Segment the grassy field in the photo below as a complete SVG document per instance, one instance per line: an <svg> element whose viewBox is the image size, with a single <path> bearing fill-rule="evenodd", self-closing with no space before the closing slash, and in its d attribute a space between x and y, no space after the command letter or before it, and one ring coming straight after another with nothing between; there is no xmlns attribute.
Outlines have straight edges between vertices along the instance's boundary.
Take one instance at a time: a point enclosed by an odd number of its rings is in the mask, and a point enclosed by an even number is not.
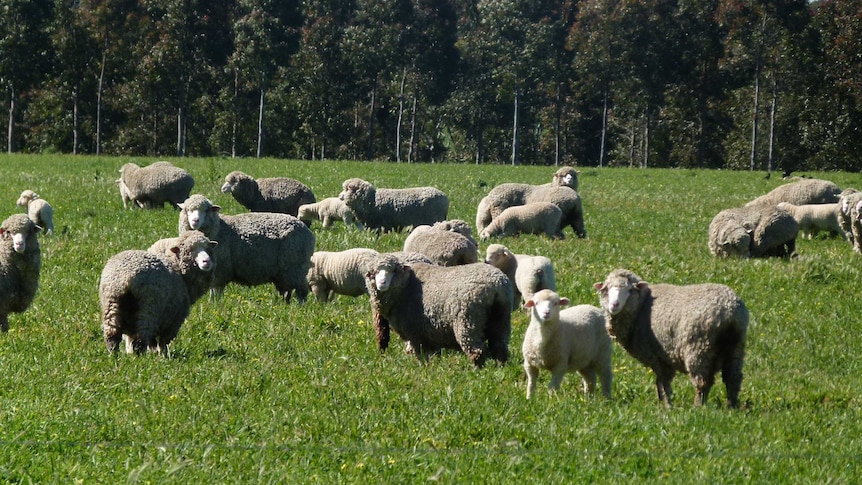
<svg viewBox="0 0 862 485"><path fill-rule="evenodd" d="M522 309L513 314L512 360L475 371L463 355L447 353L422 366L396 342L382 355L376 349L367 299L340 297L330 304L283 305L272 287L228 287L222 302L198 302L172 347L173 357L108 355L101 336L97 290L100 271L110 255L176 234L177 212L123 210L115 182L120 164L138 159L20 155L0 157L0 199L6 215L21 211L13 203L27 187L41 193L55 208L55 236L41 238L43 264L39 294L28 312L10 317L10 333L0 336L0 482L276 483L557 483L637 481L731 483L852 483L862 474L862 344L862 311L854 288L862 279L862 257L841 239L799 240L795 260L715 260L707 251L707 227L720 209L740 205L782 183L761 173L686 170L582 169L580 181L589 238L555 241L532 235L502 241L515 251L544 254L555 262L559 291L576 303L598 304L592 285L617 267L629 268L648 281L684 284L710 281L730 285L745 300L751 314L740 411L723 408L724 388L717 384L706 407L693 409L693 387L683 375L674 380L675 409L665 409L656 400L652 375L617 346L614 350L614 387L611 401L582 395L578 376L570 374L555 397L543 392L527 403L520 347L528 316ZM184 159L174 161L195 175L195 191L209 196L229 215L244 209L218 190L227 172L239 168L256 177L284 175L305 181L319 199L338 194L342 180L359 175L381 187L435 185L451 199L450 217L474 221L476 204L488 189L501 182L549 182L554 167L430 165L264 160ZM317 250L336 250L364 246L384 251L400 249L406 233L377 236L338 225L325 231L316 223ZM862 187L859 174L811 173L844 186Z"/></svg>

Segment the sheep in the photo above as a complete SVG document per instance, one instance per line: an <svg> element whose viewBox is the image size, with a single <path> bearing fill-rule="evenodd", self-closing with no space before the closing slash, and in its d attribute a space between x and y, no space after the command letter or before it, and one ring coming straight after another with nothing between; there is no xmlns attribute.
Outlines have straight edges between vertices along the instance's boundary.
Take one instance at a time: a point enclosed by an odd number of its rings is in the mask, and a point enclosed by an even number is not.
<svg viewBox="0 0 862 485"><path fill-rule="evenodd" d="M221 188L221 193L230 193L236 201L250 211L255 212L276 212L297 216L299 207L304 204L310 204L316 202L313 192L304 184L292 178L280 177L255 179L240 171L234 171L225 176L225 181Z"/></svg>
<svg viewBox="0 0 862 485"><path fill-rule="evenodd" d="M584 224L584 216L581 198L577 192L569 188L560 186L546 186L534 191L527 199L526 204L542 202L549 202L558 206L561 209L560 234L562 238L563 228L570 227L578 238L584 238L587 236Z"/></svg>
<svg viewBox="0 0 862 485"><path fill-rule="evenodd" d="M190 308L210 287L215 264L213 249L216 243L211 241L199 231L190 231L183 234L169 251L159 255L139 250L126 250L110 258L106 263L100 276L99 289L103 334L107 350L111 353L117 352L121 340L125 340L127 353L142 353L149 350L170 357L169 345L176 336L181 326L189 314Z"/></svg>
<svg viewBox="0 0 862 485"><path fill-rule="evenodd" d="M483 263L448 267L417 263L407 266L391 255L382 255L365 276L372 309L372 316L379 349L383 351L388 347L390 327L411 347L420 361L424 361L428 355L446 348L459 350L466 354L476 369L482 367L489 356L500 363L505 363L510 355L508 346L511 332L512 285L508 278L499 270Z"/></svg>
<svg viewBox="0 0 862 485"><path fill-rule="evenodd" d="M561 306L569 306L570 300L546 289L538 292L525 302L525 307L531 310L531 319L522 344L523 363L527 378L527 400L535 393L539 369L549 369L552 375L548 391L553 392L558 389L566 373L576 371L581 374L584 392L591 394L595 392L597 376L601 383L602 393L606 399L611 397L612 377L612 341L607 331L604 314L601 309L591 305L578 305L561 311Z"/></svg>
<svg viewBox="0 0 862 485"><path fill-rule="evenodd" d="M178 241L179 241L179 237L169 237L160 239L154 242L146 251L152 254L161 255L165 254L165 252L176 246Z"/></svg>
<svg viewBox="0 0 862 485"><path fill-rule="evenodd" d="M490 191L488 195L481 199L477 207L476 223L477 229L480 233L507 208L539 202L551 202L558 206L562 212L560 227L561 231L566 227L571 227L577 237L582 238L586 237L582 200L578 193L569 187L551 184L536 186L525 184L508 183L499 185Z"/></svg>
<svg viewBox="0 0 862 485"><path fill-rule="evenodd" d="M297 216L309 226L313 220L317 220L321 221L324 228L330 227L333 221L341 221L348 225L355 225L358 229L363 229L362 224L357 221L353 212L345 203L336 197L330 197L314 203L300 205L297 211Z"/></svg>
<svg viewBox="0 0 862 485"><path fill-rule="evenodd" d="M17 201L17 206L26 207L29 219L42 228L46 235L53 235L53 209L51 205L32 190L24 190Z"/></svg>
<svg viewBox="0 0 862 485"><path fill-rule="evenodd" d="M357 178L344 180L339 198L352 209L357 219L367 228L378 232L399 231L406 227L432 224L446 219L449 207L449 200L446 194L433 187L420 187L400 189L376 189L370 182Z"/></svg>
<svg viewBox="0 0 862 485"><path fill-rule="evenodd" d="M193 177L185 170L174 166L170 162L160 161L145 167L141 167L134 163L125 163L120 170L120 177L118 182L125 209L127 202L133 202L132 207L137 206L145 209L162 208L167 201L173 208L188 197L195 183Z"/></svg>
<svg viewBox="0 0 862 485"><path fill-rule="evenodd" d="M840 206L839 203L825 204L813 204L797 205L785 202L781 202L776 206L780 209L790 213L797 222L799 226L799 230L803 237L807 237L810 240L821 231L827 232L833 235L839 235L844 237L844 232L838 218Z"/></svg>
<svg viewBox="0 0 862 485"><path fill-rule="evenodd" d="M488 196L484 196L479 202L477 206L477 211L475 223L478 232L480 232L492 222L493 218L491 212L491 200Z"/></svg>
<svg viewBox="0 0 862 485"><path fill-rule="evenodd" d="M505 273L513 283L515 293L514 298L517 305L522 299L526 302L530 300L536 292L545 289L556 291L555 274L551 260L544 256L512 253L507 247L500 244L491 244L486 249L485 262L496 267Z"/></svg>
<svg viewBox="0 0 862 485"><path fill-rule="evenodd" d="M480 232L480 240L486 240L494 236L504 237L522 233L531 234L538 234L543 233L552 238L563 238L560 226L560 221L563 212L555 204L548 202L540 202L531 204L510 207L505 210Z"/></svg>
<svg viewBox="0 0 862 485"><path fill-rule="evenodd" d="M478 261L478 251L475 243L460 233L446 230L435 224L435 226L422 225L414 227L404 242L403 251L423 254L436 264L443 266L451 266L475 263Z"/></svg>
<svg viewBox="0 0 862 485"><path fill-rule="evenodd" d="M368 248L354 248L339 252L317 251L312 254L307 276L307 280L311 291L319 302L326 302L331 300L334 294L357 296L366 294L365 275L379 256L378 251Z"/></svg>
<svg viewBox="0 0 862 485"><path fill-rule="evenodd" d="M220 295L229 281L249 286L273 283L284 302L289 303L294 289L300 302L304 302L308 293L307 274L316 239L311 230L296 217L279 213L252 212L235 215L219 215L220 208L202 195L196 193L180 204L179 227L180 234L188 230L199 230L212 240L220 242L215 251L219 263L214 272L213 284L214 294Z"/></svg>
<svg viewBox="0 0 862 485"><path fill-rule="evenodd" d="M766 205L757 205L723 210L716 215L710 223L708 245L710 251L714 256L723 257L739 256L744 258L753 257L791 257L795 252L795 243L799 225L789 213L774 206Z"/></svg>
<svg viewBox="0 0 862 485"><path fill-rule="evenodd" d="M746 306L733 290L724 285L709 283L681 286L666 284L649 284L627 269L618 269L611 272L603 283L595 283L601 306L605 311L607 331L627 352L654 372L658 398L668 407L672 406L671 382L677 372L688 373L695 388L695 406L706 404L717 371L721 371L726 390L727 405L738 408L738 398L743 377L742 372L749 315Z"/></svg>
<svg viewBox="0 0 862 485"><path fill-rule="evenodd" d="M460 234L468 239L476 248L478 251L478 244L473 237L472 229L467 221L459 219L452 219L434 223L432 227L435 229L439 229L454 232Z"/></svg>
<svg viewBox="0 0 862 485"><path fill-rule="evenodd" d="M557 170L553 175L552 185L569 187L576 191L578 190L578 171L572 167L564 166Z"/></svg>
<svg viewBox="0 0 862 485"><path fill-rule="evenodd" d="M0 226L0 331L8 333L9 327L8 314L13 313L22 313L28 309L34 299L39 283L41 263L41 253L37 235L42 230L26 214L15 214L4 220Z"/></svg>
<svg viewBox="0 0 862 485"><path fill-rule="evenodd" d="M840 189L834 182L818 179L804 179L779 186L768 193L753 200L745 205L752 206L763 204L768 205L776 205L781 202L788 202L796 205L836 203L841 193Z"/></svg>
<svg viewBox="0 0 862 485"><path fill-rule="evenodd" d="M851 211L858 201L862 200L862 192L852 188L846 188L844 190L839 198L839 206L838 219L844 233L846 239L855 244L855 242L852 231L852 218Z"/></svg>
<svg viewBox="0 0 862 485"><path fill-rule="evenodd" d="M858 253L862 254L862 197L851 207L850 215L851 217L851 231L854 251Z"/></svg>

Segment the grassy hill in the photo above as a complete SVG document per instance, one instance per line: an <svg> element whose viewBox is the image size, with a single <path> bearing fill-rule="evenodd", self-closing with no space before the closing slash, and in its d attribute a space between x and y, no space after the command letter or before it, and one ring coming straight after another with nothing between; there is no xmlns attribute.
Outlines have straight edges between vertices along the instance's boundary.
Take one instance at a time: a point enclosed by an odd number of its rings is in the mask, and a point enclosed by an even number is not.
<svg viewBox="0 0 862 485"><path fill-rule="evenodd" d="M683 375L674 380L675 409L667 410L657 402L651 373L616 346L615 350L613 400L583 396L578 375L569 375L555 397L541 391L527 403L520 347L529 316L522 309L513 315L512 358L505 366L473 370L464 355L449 352L421 366L396 339L384 355L376 350L367 298L338 297L330 304L283 305L272 287L229 286L221 302L199 301L171 347L174 357L107 355L101 334L97 288L102 265L112 254L177 234L177 211L124 210L114 181L123 162L152 163L152 159L14 155L0 157L0 218L22 210L13 204L22 190L32 188L55 206L55 236L41 238L43 265L39 294L28 312L10 317L10 333L0 336L0 482L278 483L513 483L622 482L632 480L732 482L843 483L859 480L862 448L862 314L855 288L862 279L862 259L845 240L823 238L798 241L795 260L715 260L706 245L708 223L719 210L740 205L783 182L756 172L582 168L580 181L588 238L555 241L535 235L502 240L514 251L543 254L554 260L559 292L578 303L598 304L592 285L618 266L631 269L647 281L684 284L710 281L728 284L744 299L751 313L740 411L723 408L724 388L716 384L707 407L693 409L693 387ZM505 182L546 183L555 168L265 160L181 159L172 161L193 173L196 192L204 193L230 214L245 210L218 189L227 173L238 168L255 177L290 176L307 183L320 199L338 194L342 180L358 175L380 187L437 186L451 197L450 217L474 221L477 202L492 186ZM368 246L383 251L400 249L407 233L376 235L338 225L328 230L313 225L319 251ZM857 173L810 173L845 186L862 187ZM540 386L548 385L548 373L540 374Z"/></svg>

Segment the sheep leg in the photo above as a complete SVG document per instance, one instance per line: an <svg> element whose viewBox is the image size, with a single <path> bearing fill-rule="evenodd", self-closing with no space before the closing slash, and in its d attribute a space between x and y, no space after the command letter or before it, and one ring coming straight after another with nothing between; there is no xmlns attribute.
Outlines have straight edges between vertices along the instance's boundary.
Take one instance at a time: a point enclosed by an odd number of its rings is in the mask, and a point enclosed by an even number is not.
<svg viewBox="0 0 862 485"><path fill-rule="evenodd" d="M694 402L695 406L701 406L706 404L711 388L714 383L714 375L708 373L706 374L699 374L692 374L690 378L695 387L695 400Z"/></svg>
<svg viewBox="0 0 862 485"><path fill-rule="evenodd" d="M527 385L526 398L530 399L534 393L537 385L537 380L539 372L538 368L525 363L524 366L527 378Z"/></svg>
<svg viewBox="0 0 862 485"><path fill-rule="evenodd" d="M110 301L106 306L102 314L102 328L106 347L109 353L113 353L117 351L120 341L124 338L121 329L121 325L119 321L120 308L117 301ZM7 320L4 328L9 326Z"/></svg>
<svg viewBox="0 0 862 485"><path fill-rule="evenodd" d="M671 408L672 406L672 392L671 383L674 376L674 371L664 371L660 369L654 369L656 376L656 387L659 400L664 403L666 407Z"/></svg>
<svg viewBox="0 0 862 485"><path fill-rule="evenodd" d="M611 393L613 377L612 366L610 361L610 357L608 357L607 362L603 362L600 366L598 371L599 379L601 383L601 387L602 393L605 398L610 399L611 397Z"/></svg>
<svg viewBox="0 0 862 485"><path fill-rule="evenodd" d="M565 365L559 365L552 369L551 370L551 379L549 383L548 388L550 393L554 393L560 386L565 376L567 370Z"/></svg>
<svg viewBox="0 0 862 485"><path fill-rule="evenodd" d="M726 387L727 399L727 405L732 408L737 408L739 404L738 397L741 387L743 376L742 370L743 362L743 350L737 349L732 357L727 359L724 364L722 370L722 379Z"/></svg>
<svg viewBox="0 0 862 485"><path fill-rule="evenodd" d="M381 315L372 307L372 319L378 346L378 349L382 352L387 350L390 339L390 326L388 320Z"/></svg>
<svg viewBox="0 0 862 485"><path fill-rule="evenodd" d="M462 350L468 357L473 364L475 368L482 368L488 356L487 348L484 341L476 339L469 335L456 334L456 340ZM461 321L453 324L453 328L467 329L472 327L468 322Z"/></svg>
<svg viewBox="0 0 862 485"><path fill-rule="evenodd" d="M583 388L584 392L591 395L595 393L596 386L597 380L597 375L596 370L591 365L585 368L578 371L582 378L583 384Z"/></svg>

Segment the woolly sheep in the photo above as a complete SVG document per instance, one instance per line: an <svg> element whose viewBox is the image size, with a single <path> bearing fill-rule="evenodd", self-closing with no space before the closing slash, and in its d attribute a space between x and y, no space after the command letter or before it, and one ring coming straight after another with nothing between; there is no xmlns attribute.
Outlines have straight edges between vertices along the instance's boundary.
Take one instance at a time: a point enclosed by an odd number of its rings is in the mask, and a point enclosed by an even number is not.
<svg viewBox="0 0 862 485"><path fill-rule="evenodd" d="M581 198L577 192L567 187L553 186L547 186L535 191L527 198L527 204L542 202L548 202L557 205L561 210L560 233L562 238L562 232L566 227L570 227L578 238L586 238L586 233L584 222L584 216Z"/></svg>
<svg viewBox="0 0 862 485"><path fill-rule="evenodd" d="M576 191L578 190L578 171L572 167L564 166L557 170L553 175L552 185L569 187Z"/></svg>
<svg viewBox="0 0 862 485"><path fill-rule="evenodd" d="M525 334L522 351L527 379L527 399L531 398L536 388L539 369L551 370L552 377L549 386L549 392L558 389L566 373L578 371L581 375L585 392L591 394L595 392L597 376L601 383L602 394L610 399L612 382L612 341L606 329L604 314L601 309L590 305L578 305L561 311L561 307L569 305L569 300L548 289L539 291L525 302L525 307L531 310L531 320Z"/></svg>
<svg viewBox="0 0 862 485"><path fill-rule="evenodd" d="M434 263L443 266L451 266L476 263L478 259L477 245L465 236L457 232L445 230L440 226L419 225L415 227L405 240L403 250L407 252L413 252L425 255Z"/></svg>
<svg viewBox="0 0 862 485"><path fill-rule="evenodd" d="M844 233L846 239L855 245L855 240L852 231L852 217L851 213L853 208L862 198L862 192L852 188L848 188L844 190L839 198L839 206L838 219Z"/></svg>
<svg viewBox="0 0 862 485"><path fill-rule="evenodd" d="M253 212L272 212L283 213L297 216L299 207L304 204L310 204L316 201L314 194L306 185L292 178L280 177L255 179L240 171L233 171L227 175L221 189L222 193L230 193L238 203Z"/></svg>
<svg viewBox="0 0 862 485"><path fill-rule="evenodd" d="M538 202L550 202L558 206L562 212L560 227L560 234L565 227L571 227L577 237L584 238L586 235L582 202L578 193L569 187L550 184L536 186L525 184L508 183L499 185L490 191L488 195L481 200L477 208L476 223L477 229L480 233L507 208Z"/></svg>
<svg viewBox="0 0 862 485"><path fill-rule="evenodd" d="M191 305L199 299L210 287L215 261L212 254L215 244L198 231L189 231L181 236L170 250L160 255L138 250L126 250L110 258L105 265L100 277L99 292L104 340L109 353L117 352L121 338L126 340L126 353L141 353L149 349L169 357L169 345L176 336L182 324L189 314Z"/></svg>
<svg viewBox="0 0 862 485"><path fill-rule="evenodd" d="M491 244L486 249L485 262L503 271L513 283L515 292L514 298L516 304L522 299L526 301L530 300L536 292L545 289L556 290L554 269L551 260L544 256L512 253L507 247L500 244Z"/></svg>
<svg viewBox="0 0 862 485"><path fill-rule="evenodd" d="M339 198L352 209L357 219L368 229L379 231L399 231L405 227L432 224L446 219L449 207L449 200L445 193L433 187L422 187L399 189L377 189L370 183L357 177L344 181Z"/></svg>
<svg viewBox="0 0 862 485"><path fill-rule="evenodd" d="M17 201L17 206L26 207L29 219L44 230L46 235L53 235L53 209L51 205L32 190L24 190Z"/></svg>
<svg viewBox="0 0 862 485"><path fill-rule="evenodd" d="M128 202L132 202L132 208L136 205L144 209L162 208L167 201L173 208L188 197L194 185L194 179L188 172L165 161L160 161L145 167L141 167L133 163L125 163L120 170L120 177L118 181L125 208Z"/></svg>
<svg viewBox="0 0 862 485"><path fill-rule="evenodd" d="M723 210L712 219L709 228L708 247L712 254L719 257L789 257L795 253L795 243L799 225L789 213L774 206L764 205L757 205Z"/></svg>
<svg viewBox="0 0 862 485"><path fill-rule="evenodd" d="M168 238L163 238L158 240L151 245L146 251L152 254L160 255L164 255L166 251L170 251L170 249L176 246L179 240L179 237L172 237Z"/></svg>
<svg viewBox="0 0 862 485"><path fill-rule="evenodd" d="M439 229L454 232L460 234L465 237L478 249L478 244L473 237L472 229L467 221L459 219L452 219L434 223L432 227L435 229Z"/></svg>
<svg viewBox="0 0 862 485"><path fill-rule="evenodd" d="M0 226L0 331L7 332L9 328L8 314L13 313L22 313L28 309L34 298L37 290L40 276L41 260L41 254L37 234L42 229L24 214L15 214L4 220Z"/></svg>
<svg viewBox="0 0 862 485"><path fill-rule="evenodd" d="M213 285L216 294L221 294L229 281L249 286L273 283L284 302L289 302L294 289L299 301L304 302L308 293L307 275L311 256L314 251L315 236L297 217L280 213L252 212L235 215L219 215L220 208L202 195L196 193L180 204L179 227L180 234L188 230L199 230L212 240L219 243L215 250L215 256L219 263L214 272Z"/></svg>
<svg viewBox="0 0 862 485"><path fill-rule="evenodd" d="M630 271L618 269L611 272L603 283L595 283L601 305L605 312L608 332L633 357L651 369L655 374L658 397L669 408L672 404L671 382L677 372L688 374L695 388L695 405L702 405L706 403L717 372L721 371L729 406L737 407L743 376L742 372L749 315L746 305L728 286L711 283L682 286L663 284L649 284Z"/></svg>
<svg viewBox="0 0 862 485"><path fill-rule="evenodd" d="M366 277L378 347L383 351L388 347L390 326L412 348L420 360L442 349L456 349L466 354L475 367L482 367L488 356L504 364L508 358L511 329L512 287L507 277L497 269L482 263L449 267L417 263L405 266L392 256L381 256Z"/></svg>
<svg viewBox="0 0 862 485"><path fill-rule="evenodd" d="M563 212L554 204L547 202L540 202L531 204L509 207L498 216L486 227L480 232L480 239L485 240L495 236L505 237L522 233L531 234L546 234L552 238L562 238L560 227L560 220Z"/></svg>
<svg viewBox="0 0 862 485"><path fill-rule="evenodd" d="M862 254L862 197L851 207L851 230L854 250L858 253Z"/></svg>
<svg viewBox="0 0 862 485"><path fill-rule="evenodd" d="M362 230L362 224L357 221L353 212L343 201L336 197L330 197L314 203L300 205L297 212L298 217L310 226L311 222L315 220L321 221L324 228L330 227L333 221L341 221L348 225L355 225Z"/></svg>
<svg viewBox="0 0 862 485"><path fill-rule="evenodd" d="M838 218L840 208L838 203L826 204L816 204L796 205L785 202L781 202L776 207L787 212L796 220L799 226L799 230L803 237L811 239L821 231L827 232L833 235L845 236Z"/></svg>
<svg viewBox="0 0 862 485"><path fill-rule="evenodd" d="M334 294L357 296L366 294L365 276L379 256L378 251L368 248L354 248L339 252L317 251L312 254L307 276L307 280L311 291L319 302L326 302L331 300Z"/></svg>
<svg viewBox="0 0 862 485"><path fill-rule="evenodd" d="M818 179L804 179L779 186L768 193L753 200L745 205L749 206L762 204L769 205L776 205L781 202L788 202L797 205L813 204L836 203L841 193L841 189L834 182Z"/></svg>

